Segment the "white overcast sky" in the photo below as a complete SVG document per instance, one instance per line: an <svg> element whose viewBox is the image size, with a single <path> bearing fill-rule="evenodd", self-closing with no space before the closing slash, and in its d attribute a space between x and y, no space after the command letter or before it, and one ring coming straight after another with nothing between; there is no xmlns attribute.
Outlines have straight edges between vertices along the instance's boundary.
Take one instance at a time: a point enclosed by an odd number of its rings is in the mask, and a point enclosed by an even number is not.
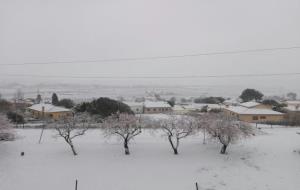
<svg viewBox="0 0 300 190"><path fill-rule="evenodd" d="M0 64L15 64L31 62L43 62L106 59L177 55L212 52L242 50L264 48L300 46L300 0L25 0L0 0ZM45 65L0 66L0 82L44 82L47 78L12 77L7 75L23 75L106 76L158 76L211 75L260 73L300 72L300 49L245 54L206 56L158 60L138 61L128 61L103 63L84 63ZM264 83L264 85L279 85L292 88L299 84L300 76L263 78L237 79L157 79L101 79L97 80L83 79L60 79L64 82L126 83L177 84L233 84L237 83L253 85ZM54 81L59 79L48 79Z"/></svg>

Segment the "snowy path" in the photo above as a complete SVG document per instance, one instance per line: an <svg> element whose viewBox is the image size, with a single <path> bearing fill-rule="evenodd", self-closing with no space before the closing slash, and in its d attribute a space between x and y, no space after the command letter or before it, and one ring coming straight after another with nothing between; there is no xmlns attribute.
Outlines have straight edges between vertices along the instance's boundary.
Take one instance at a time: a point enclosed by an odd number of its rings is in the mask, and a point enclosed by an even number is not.
<svg viewBox="0 0 300 190"><path fill-rule="evenodd" d="M37 144L40 130L32 129L16 130L20 138L13 142L6 142L0 143L0 190L74 190L75 179L79 180L79 190L195 190L194 184L197 180L200 190L278 190L300 190L300 154L292 151L300 149L300 135L295 134L300 128L275 128L273 129L263 129L267 134L259 135L240 143L229 147L229 155L219 155L220 145L212 142L202 146L201 136L193 137L183 140L179 148L179 156L174 156L167 141L158 135L154 136L146 132L136 138L135 142L131 144L131 156L124 156L120 141L104 139L99 130L92 130L85 136L75 139L75 145L79 153L78 157L73 157L67 145L59 139L52 138L55 132L46 129L42 144ZM25 157L20 156L21 151L25 151Z"/></svg>

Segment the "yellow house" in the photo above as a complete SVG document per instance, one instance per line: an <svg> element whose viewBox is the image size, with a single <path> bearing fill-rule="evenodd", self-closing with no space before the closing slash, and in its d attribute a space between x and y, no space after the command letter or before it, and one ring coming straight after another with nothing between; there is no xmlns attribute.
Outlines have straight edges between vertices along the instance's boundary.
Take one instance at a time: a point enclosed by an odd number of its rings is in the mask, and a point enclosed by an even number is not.
<svg viewBox="0 0 300 190"><path fill-rule="evenodd" d="M285 114L268 109L256 108L251 108L251 109L239 106L229 106L224 108L224 112L228 115L236 117L241 121L243 121L252 123L256 123L275 122L280 122L284 120L285 118Z"/></svg>
<svg viewBox="0 0 300 190"><path fill-rule="evenodd" d="M45 118L49 118L57 120L61 118L72 116L73 112L69 109L68 109L61 107L55 106L51 104L45 104L41 103L43 104L38 104L32 105L32 106L27 108L34 118L40 119Z"/></svg>

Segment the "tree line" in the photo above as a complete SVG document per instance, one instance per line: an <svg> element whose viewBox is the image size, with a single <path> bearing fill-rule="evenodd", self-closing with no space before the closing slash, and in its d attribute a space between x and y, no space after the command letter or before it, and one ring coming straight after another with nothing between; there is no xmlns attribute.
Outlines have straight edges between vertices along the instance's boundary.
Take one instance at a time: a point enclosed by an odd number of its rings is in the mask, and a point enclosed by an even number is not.
<svg viewBox="0 0 300 190"><path fill-rule="evenodd" d="M254 133L253 127L246 123L238 121L232 117L219 113L209 113L202 115L165 115L165 117L159 118L153 118L149 116L142 115L138 116L133 114L118 112L104 118L100 121L95 121L91 114L83 113L78 113L71 117L62 119L49 124L51 126L55 128L59 137L63 138L65 142L69 145L72 152L76 157L77 153L73 140L77 137L84 135L88 129L95 125L104 132L104 137L109 137L116 136L121 138L124 149L125 155L130 155L130 150L129 145L134 138L142 133L144 129L148 129L161 132L168 141L172 150L175 155L179 154L179 146L182 139L190 136L199 134L201 131L203 134L207 133L212 138L217 140L222 145L220 153L225 154L229 145L240 139L252 136Z"/></svg>

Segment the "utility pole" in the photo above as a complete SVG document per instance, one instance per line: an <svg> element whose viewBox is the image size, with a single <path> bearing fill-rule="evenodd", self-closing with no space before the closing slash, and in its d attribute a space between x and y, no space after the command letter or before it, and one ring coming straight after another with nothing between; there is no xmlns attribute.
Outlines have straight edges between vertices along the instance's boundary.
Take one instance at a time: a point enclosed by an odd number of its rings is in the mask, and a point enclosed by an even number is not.
<svg viewBox="0 0 300 190"><path fill-rule="evenodd" d="M39 140L39 145L41 142L42 138L45 127L45 108L43 105L42 110L42 121L43 125Z"/></svg>
<svg viewBox="0 0 300 190"><path fill-rule="evenodd" d="M18 109L17 108L17 99L16 97L14 101L15 105L15 119L16 129L18 127L17 116Z"/></svg>

